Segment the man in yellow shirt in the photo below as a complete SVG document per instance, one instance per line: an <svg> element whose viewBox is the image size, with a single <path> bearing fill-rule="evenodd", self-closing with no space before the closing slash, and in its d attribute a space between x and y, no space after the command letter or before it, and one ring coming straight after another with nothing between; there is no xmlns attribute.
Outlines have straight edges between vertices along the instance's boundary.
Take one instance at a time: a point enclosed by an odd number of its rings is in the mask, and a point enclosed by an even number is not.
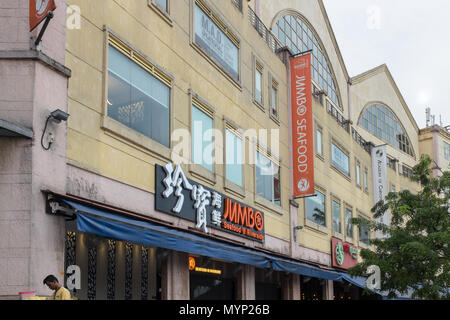
<svg viewBox="0 0 450 320"><path fill-rule="evenodd" d="M69 290L64 287L59 283L57 278L53 275L49 275L44 279L43 283L47 285L50 289L54 291L49 300L71 300L71 298Z"/></svg>

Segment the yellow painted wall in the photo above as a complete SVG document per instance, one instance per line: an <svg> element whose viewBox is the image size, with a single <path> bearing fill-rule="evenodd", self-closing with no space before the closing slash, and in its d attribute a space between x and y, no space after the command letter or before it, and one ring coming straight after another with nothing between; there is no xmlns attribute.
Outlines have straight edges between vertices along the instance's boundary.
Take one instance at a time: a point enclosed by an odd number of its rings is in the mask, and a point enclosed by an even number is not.
<svg viewBox="0 0 450 320"><path fill-rule="evenodd" d="M371 194L372 190L371 169L371 161L370 154L365 151L359 144L354 141L350 133L340 126L336 121L317 100L314 100L314 114L315 122L322 127L323 143L323 158L315 155L315 180L317 185L325 195L326 228L315 228L314 225L307 221L305 215L305 200L299 201L300 203L298 220L304 227L299 238L301 245L326 253L331 253L331 237L336 236L348 242L359 245L358 231L357 227L353 226L353 238L348 238L345 234L345 207L347 206L352 209L355 218L362 214L366 215L369 220L372 216L370 212L373 201ZM331 141L338 143L349 153L350 167L350 177L347 177L331 165ZM332 199L336 199L341 205L341 235L337 234L333 231L332 216ZM368 168L369 178L368 183L369 193L364 192L363 188L359 187L356 182L356 159L360 161L361 169L360 173L361 184L363 184L363 176L364 168Z"/></svg>
<svg viewBox="0 0 450 320"><path fill-rule="evenodd" d="M370 155L358 144L354 141L350 133L344 130L326 110L326 103L321 104L314 98L314 123L322 128L323 143L323 157L315 156L315 183L325 193L326 228L316 228L314 224L308 221L305 216L305 200L296 200L299 204L298 215L298 223L305 227L300 232L299 241L300 245L325 253L330 254L331 250L331 237L336 236L353 243L358 244L358 229L354 227L352 240L345 236L345 207L350 206L353 211L353 217L357 217L361 213L371 217L370 209L374 200L371 195L372 184L371 175L371 164ZM347 73L330 27L324 15L320 1L309 1L300 3L296 1L259 1L259 8L255 7L255 1L248 2L260 16L263 22L270 28L275 24L280 16L288 12L292 13L296 12L308 21L322 45L335 77L335 81L342 104L341 114L348 119ZM343 146L350 159L350 177L346 177L331 165L331 143L332 139ZM336 235L333 231L331 206L333 198L339 200L341 207L341 213L342 235ZM361 183L362 185L364 168L368 169L368 181L369 193L364 192L361 188L356 185L355 174L356 158L361 162Z"/></svg>
<svg viewBox="0 0 450 320"><path fill-rule="evenodd" d="M249 23L246 0L241 14L228 0L207 0L207 4L240 40L240 61L242 84L240 89L190 44L190 0L171 0L170 15L173 22L169 23L148 4L148 0L115 0L105 1L69 0L68 5L79 5L82 15L81 30L67 30L66 64L72 71L69 87L69 120L67 156L68 163L153 193L154 189L154 164L164 164L170 160L154 152L102 129L102 122L105 103L103 96L103 77L105 70L105 26L173 78L172 91L173 129L189 128L191 106L189 92L191 90L215 109L215 127L223 130L223 117L230 119L243 129L280 129L280 144L282 199L282 207L274 210L255 201L254 165L246 164L244 168L245 198L240 198L224 190L224 171L222 166L216 165L216 183L212 184L191 176L191 178L264 211L266 219L266 233L274 237L290 241L289 210L289 144L288 89L286 67ZM332 225L331 198L336 196L341 202L341 219L344 232L345 204L352 206L354 218L361 214L371 217L370 209L373 205L371 162L370 155L335 120L318 101L314 99L314 120L322 127L324 158L315 157L315 172L316 184L325 190L327 228L319 230L308 224L305 218L304 200L299 200L298 223L304 227L299 238L300 245L329 254L331 249ZM317 33L324 47L334 73L343 106L342 115L347 119L350 115L353 125L364 138L377 144L384 143L356 125L357 120L363 107L370 101L384 101L393 109L402 121L418 155L418 130L410 120L388 78L382 74L367 77L366 81L351 86L352 98L349 109L347 90L348 75L319 1L289 1L261 1L261 18L268 27L272 26L276 14L286 8L293 8L307 18ZM263 89L266 113L253 103L252 94L253 54L264 64ZM331 165L331 138L341 143L349 154L350 162L350 177L346 178ZM271 119L268 112L268 72L273 75L279 84L280 124ZM396 185L396 189L417 188L417 184L388 169L388 181ZM368 194L355 184L355 158L361 162L361 184L365 167L368 171ZM410 166L415 165L416 160L388 146L388 153ZM343 234L343 239L358 245L358 230L354 226L353 239L347 239ZM188 167L184 166L185 172L190 175Z"/></svg>
<svg viewBox="0 0 450 320"><path fill-rule="evenodd" d="M420 130L419 138L420 154L427 154L438 164L442 171L450 171L450 161L445 158L445 150L444 152L445 143L450 144L450 133L445 130L445 129L438 126L433 126ZM435 150L435 139L436 141L436 146L437 150ZM435 174L440 174L440 172L436 171Z"/></svg>
<svg viewBox="0 0 450 320"><path fill-rule="evenodd" d="M150 62L158 66L173 78L172 95L173 129L189 128L190 110L189 89L216 109L215 127L223 130L223 117L230 119L243 129L280 129L280 156L281 160L282 204L280 210L273 210L254 202L254 166L245 164L245 198L239 200L264 211L266 218L266 234L289 241L289 174L288 127L286 73L285 66L248 23L246 7L242 14L228 1L206 1L210 7L241 41L240 45L242 88L238 88L190 44L190 1L172 1L170 8L171 23L166 22L145 0L125 1L118 0L104 1L69 0L67 5L79 5L82 17L81 30L67 30L66 64L73 71L69 86L69 112L71 116L69 122L67 156L71 164L147 191L154 192L154 163L164 164L170 160L122 138L101 128L104 108L103 87L105 36L104 25L133 48L147 57ZM266 112L258 108L252 101L252 53L264 63L263 90ZM268 112L268 72L273 75L279 84L280 124L271 119ZM222 166L216 165L216 185L194 179L224 193L224 171ZM184 166L185 172L189 175L188 166Z"/></svg>

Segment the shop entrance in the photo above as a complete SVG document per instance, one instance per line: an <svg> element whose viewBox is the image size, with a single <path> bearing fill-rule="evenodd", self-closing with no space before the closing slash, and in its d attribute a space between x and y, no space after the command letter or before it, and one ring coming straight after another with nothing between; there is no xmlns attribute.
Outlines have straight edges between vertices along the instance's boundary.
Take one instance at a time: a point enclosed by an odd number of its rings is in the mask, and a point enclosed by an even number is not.
<svg viewBox="0 0 450 320"><path fill-rule="evenodd" d="M65 269L71 265L76 265L80 268L81 284L81 289L71 292L72 296L81 300L148 300L161 299L161 281L163 252L160 248L147 247L134 243L100 237L92 234L73 231L67 231L65 238ZM67 273L64 280L65 285L68 277Z"/></svg>
<svg viewBox="0 0 450 320"><path fill-rule="evenodd" d="M281 273L276 271L264 269L256 268L255 271L255 300L282 300L282 290L281 285L282 281L281 277Z"/></svg>
<svg viewBox="0 0 450 320"><path fill-rule="evenodd" d="M189 257L190 291L190 300L236 300L236 288L234 274L234 270L235 268L233 264L219 261L204 257Z"/></svg>
<svg viewBox="0 0 450 320"><path fill-rule="evenodd" d="M301 300L313 301L318 300L323 300L323 295L324 285L323 280L316 278L304 276L301 276Z"/></svg>
<svg viewBox="0 0 450 320"><path fill-rule="evenodd" d="M347 282L340 283L335 280L333 284L334 291L334 295L333 299L336 300L382 300L381 296L376 294L370 294L366 292L362 289Z"/></svg>

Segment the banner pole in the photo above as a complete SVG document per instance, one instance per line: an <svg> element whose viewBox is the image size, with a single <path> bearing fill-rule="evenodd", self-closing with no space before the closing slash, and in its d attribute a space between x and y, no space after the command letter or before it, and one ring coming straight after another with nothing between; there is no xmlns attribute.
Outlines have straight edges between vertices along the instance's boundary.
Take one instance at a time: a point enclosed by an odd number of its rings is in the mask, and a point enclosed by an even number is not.
<svg viewBox="0 0 450 320"><path fill-rule="evenodd" d="M317 194L311 194L313 195L308 195L295 197L292 199L301 199L313 197L317 197Z"/></svg>
<svg viewBox="0 0 450 320"><path fill-rule="evenodd" d="M49 11L46 16L46 19L42 28L35 42L36 47L39 43L40 43L45 32L50 21L54 16L54 15L53 11Z"/></svg>
<svg viewBox="0 0 450 320"><path fill-rule="evenodd" d="M289 57L293 58L299 56L306 55L304 54L310 53L314 50L310 49L309 50L294 54Z"/></svg>

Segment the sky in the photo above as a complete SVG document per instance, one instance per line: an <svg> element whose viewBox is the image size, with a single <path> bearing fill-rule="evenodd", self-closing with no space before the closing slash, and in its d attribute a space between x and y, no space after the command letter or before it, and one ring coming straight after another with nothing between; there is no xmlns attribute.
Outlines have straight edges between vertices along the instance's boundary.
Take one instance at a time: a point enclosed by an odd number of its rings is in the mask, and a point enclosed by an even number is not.
<svg viewBox="0 0 450 320"><path fill-rule="evenodd" d="M431 113L436 116L436 123L440 125L439 118L441 114L443 126L450 125L450 0L323 0L350 78L385 63L388 67L414 118L420 128L426 127L425 107L431 107Z"/></svg>

